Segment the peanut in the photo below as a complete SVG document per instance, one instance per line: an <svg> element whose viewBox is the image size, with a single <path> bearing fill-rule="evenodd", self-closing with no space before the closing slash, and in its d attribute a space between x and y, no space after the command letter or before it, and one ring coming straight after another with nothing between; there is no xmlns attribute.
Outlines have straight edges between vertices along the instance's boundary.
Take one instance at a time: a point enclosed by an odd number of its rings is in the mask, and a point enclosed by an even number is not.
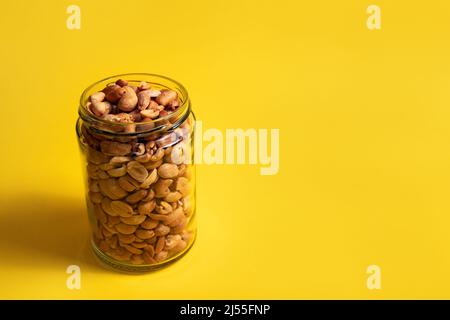
<svg viewBox="0 0 450 320"><path fill-rule="evenodd" d="M127 171L129 175L137 181L142 183L143 182L144 182L148 175L148 172L146 168L140 163L136 161L130 161L127 165Z"/></svg>
<svg viewBox="0 0 450 320"><path fill-rule="evenodd" d="M171 205L167 202L165 201L161 201L156 207L155 209L158 214L162 214L165 215L173 211L173 209Z"/></svg>
<svg viewBox="0 0 450 320"><path fill-rule="evenodd" d="M125 202L121 201L112 201L110 205L112 211L116 213L117 216L124 217L124 218L129 217L133 215L133 209L130 205Z"/></svg>
<svg viewBox="0 0 450 320"><path fill-rule="evenodd" d="M112 177L119 177L123 176L127 173L127 169L125 165L120 166L122 167L114 168L107 170L107 173Z"/></svg>
<svg viewBox="0 0 450 320"><path fill-rule="evenodd" d="M133 242L131 245L137 248L142 249L143 249L148 246L148 244L144 242L140 243L141 242Z"/></svg>
<svg viewBox="0 0 450 320"><path fill-rule="evenodd" d="M170 229L171 228L165 225L161 224L156 228L155 229L155 234L158 236L164 236L170 233Z"/></svg>
<svg viewBox="0 0 450 320"><path fill-rule="evenodd" d="M96 204L100 204L103 198L102 194L99 192L94 192L90 191L89 193L89 197L91 201L92 202Z"/></svg>
<svg viewBox="0 0 450 320"><path fill-rule="evenodd" d="M164 249L169 250L173 250L171 249L175 248L179 241L182 241L181 235L177 234L175 235L167 235L167 237L165 239L165 245Z"/></svg>
<svg viewBox="0 0 450 320"><path fill-rule="evenodd" d="M143 216L150 214L154 209L156 205L156 202L154 201L148 201L150 202L145 202L141 203L138 207L138 213L141 215L145 215Z"/></svg>
<svg viewBox="0 0 450 320"><path fill-rule="evenodd" d="M150 90L142 90L144 91L140 91L137 95L138 99L138 109L140 110L144 110L149 106L151 99L150 94Z"/></svg>
<svg viewBox="0 0 450 320"><path fill-rule="evenodd" d="M110 113L112 107L110 103L107 101L101 101L103 102L91 103L89 106L89 110L95 115L99 117L102 117Z"/></svg>
<svg viewBox="0 0 450 320"><path fill-rule="evenodd" d="M135 237L134 234L127 234L129 235L121 234L119 232L118 237L119 241L124 244L130 244L134 242L135 241Z"/></svg>
<svg viewBox="0 0 450 320"><path fill-rule="evenodd" d="M189 185L189 181L187 178L183 177L178 177L175 183L175 189L179 191L183 196L187 196L189 193L190 189Z"/></svg>
<svg viewBox="0 0 450 320"><path fill-rule="evenodd" d="M154 184L155 197L160 198L162 198L168 195L170 192L169 186L173 183L173 180L169 179L160 179Z"/></svg>
<svg viewBox="0 0 450 320"><path fill-rule="evenodd" d="M177 191L173 191L175 192L171 192L165 197L164 198L165 201L174 203L181 199L182 198L182 194L179 192Z"/></svg>
<svg viewBox="0 0 450 320"><path fill-rule="evenodd" d="M178 169L177 165L168 163L163 163L158 169L158 174L161 178L168 179L174 178L178 176Z"/></svg>
<svg viewBox="0 0 450 320"><path fill-rule="evenodd" d="M122 156L115 156L110 159L110 163L114 165L121 164L123 164L128 162L132 159L130 157Z"/></svg>
<svg viewBox="0 0 450 320"><path fill-rule="evenodd" d="M160 262L166 259L167 259L168 255L168 252L166 251L162 251L160 252L154 255L156 256L154 257L157 262Z"/></svg>
<svg viewBox="0 0 450 320"><path fill-rule="evenodd" d="M149 188L149 186L155 182L156 182L157 178L158 178L157 174L157 170L155 169L152 170L152 171L142 183L139 187L143 189L145 189Z"/></svg>
<svg viewBox="0 0 450 320"><path fill-rule="evenodd" d="M143 253L143 250L137 248L133 246L125 244L126 245L123 245L124 248L130 252L136 255L139 255Z"/></svg>
<svg viewBox="0 0 450 320"><path fill-rule="evenodd" d="M139 238L143 240L149 239L155 236L155 232L151 230L139 229L137 231L136 229L135 235Z"/></svg>
<svg viewBox="0 0 450 320"><path fill-rule="evenodd" d="M172 90L162 90L160 95L157 97L155 101L159 104L165 106L167 105L174 100L177 99L177 95L176 91Z"/></svg>
<svg viewBox="0 0 450 320"><path fill-rule="evenodd" d="M145 263L148 264L153 264L157 263L157 262L149 253L145 252L142 255L142 257Z"/></svg>
<svg viewBox="0 0 450 320"><path fill-rule="evenodd" d="M130 235L134 233L136 231L137 227L138 226L133 226L126 224L122 223L115 225L115 229L120 233L124 235Z"/></svg>
<svg viewBox="0 0 450 320"><path fill-rule="evenodd" d="M137 203L147 196L147 191L145 190L139 190L135 192L134 193L129 195L126 199L127 202L131 204L135 204Z"/></svg>
<svg viewBox="0 0 450 320"><path fill-rule="evenodd" d="M122 222L129 225L136 225L136 226L141 224L142 223L143 223L146 218L145 216L139 215L134 215L130 217L122 217L120 218L121 222Z"/></svg>
<svg viewBox="0 0 450 320"><path fill-rule="evenodd" d="M131 192L137 189L138 187L136 184L134 179L129 176L123 176L118 179L118 183L120 187L129 192Z"/></svg>
<svg viewBox="0 0 450 320"><path fill-rule="evenodd" d="M153 229L157 227L159 223L157 220L153 220L149 218L147 218L140 226L145 229Z"/></svg>
<svg viewBox="0 0 450 320"><path fill-rule="evenodd" d="M116 179L112 178L107 178L109 179L105 179L99 180L99 186L102 193L108 197L113 200L117 200L122 198L126 196L127 192L119 186Z"/></svg>
<svg viewBox="0 0 450 320"><path fill-rule="evenodd" d="M128 144L111 141L103 140L100 144L101 151L106 155L117 156L124 156L130 154L131 150L131 145Z"/></svg>

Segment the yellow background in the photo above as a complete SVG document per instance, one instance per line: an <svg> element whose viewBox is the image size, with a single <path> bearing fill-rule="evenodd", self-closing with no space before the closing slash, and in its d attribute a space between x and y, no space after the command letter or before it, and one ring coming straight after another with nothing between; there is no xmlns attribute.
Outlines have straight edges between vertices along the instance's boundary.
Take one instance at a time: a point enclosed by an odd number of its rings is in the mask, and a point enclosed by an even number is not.
<svg viewBox="0 0 450 320"><path fill-rule="evenodd" d="M0 17L0 118L0 174L0 298L136 298L141 299L200 298L364 298L450 298L450 90L450 69L449 62L450 5L449 1L244 1L238 0L216 1L31 1L2 1ZM100 268L90 252L79 155L74 131L79 95L84 88L103 77L126 72L160 73L178 80L188 88L197 117L206 128L280 128L280 172L274 176L260 176L258 166L198 166L198 240L188 255L165 270L142 276L123 275ZM369 291L366 286L366 267L374 263L382 267L382 290ZM371 31L366 28L367 6L374 3L382 8L382 30ZM82 267L81 290L67 290L65 269L72 263ZM72 3L81 7L81 30L66 29L66 7Z"/></svg>

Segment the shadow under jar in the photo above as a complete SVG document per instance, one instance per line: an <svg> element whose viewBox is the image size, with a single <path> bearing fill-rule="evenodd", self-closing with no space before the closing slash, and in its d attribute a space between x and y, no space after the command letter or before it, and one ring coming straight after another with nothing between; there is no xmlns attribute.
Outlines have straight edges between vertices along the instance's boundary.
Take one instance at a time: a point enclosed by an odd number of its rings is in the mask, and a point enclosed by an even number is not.
<svg viewBox="0 0 450 320"><path fill-rule="evenodd" d="M92 231L92 248L101 261L117 270L134 273L150 271L174 261L187 252L194 242L196 233L195 214L195 169L193 165L193 134L195 119L187 92L181 84L164 76L149 74L123 74L99 81L87 88L81 96L76 130L83 160L83 171L85 175L87 209ZM176 92L178 101L165 108L155 103L156 109L161 111L157 117L147 118L140 115L143 107L140 100L134 109L124 112L118 109L121 98L110 98L112 102L108 102L108 95L95 93L106 91L104 87L118 87L117 83L132 88L137 95L145 89L152 90L151 100L162 101L157 98L158 93ZM92 111L92 101L97 103L96 99L107 102L107 110L102 113Z"/></svg>

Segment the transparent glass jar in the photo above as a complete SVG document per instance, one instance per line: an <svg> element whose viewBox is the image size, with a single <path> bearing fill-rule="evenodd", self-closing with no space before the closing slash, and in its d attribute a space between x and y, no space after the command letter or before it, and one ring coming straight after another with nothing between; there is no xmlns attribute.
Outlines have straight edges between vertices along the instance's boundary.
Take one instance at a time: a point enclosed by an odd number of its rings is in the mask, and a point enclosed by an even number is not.
<svg viewBox="0 0 450 320"><path fill-rule="evenodd" d="M189 250L195 239L196 234L195 211L195 169L193 163L193 136L195 121L187 91L180 83L163 76L151 74L123 74L98 81L86 89L81 96L76 131L82 156L86 193L87 210L92 230L92 248L101 261L118 270L128 272L144 272L167 265L179 258ZM108 121L94 115L87 108L90 95L103 89L108 85L115 83L119 79L127 80L129 85L138 86L142 80L150 84L151 88L160 90L169 89L177 92L180 104L176 110L150 122L122 123Z"/></svg>

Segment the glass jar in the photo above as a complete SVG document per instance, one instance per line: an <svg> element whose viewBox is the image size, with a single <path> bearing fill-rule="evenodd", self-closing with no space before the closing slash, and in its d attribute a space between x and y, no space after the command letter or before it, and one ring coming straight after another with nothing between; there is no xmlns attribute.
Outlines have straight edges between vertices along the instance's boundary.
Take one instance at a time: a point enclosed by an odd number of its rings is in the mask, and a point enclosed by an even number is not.
<svg viewBox="0 0 450 320"><path fill-rule="evenodd" d="M101 261L118 270L128 272L143 272L164 266L184 255L192 246L196 235L195 212L195 169L193 163L193 133L195 121L187 91L180 83L163 76L151 74L123 74L98 81L86 89L81 96L76 131L82 156L88 214L92 231L92 248ZM176 110L151 121L128 123L111 122L95 115L88 110L89 98L93 93L101 91L108 85L114 84L119 78L128 81L129 85L137 87L143 81L149 82L151 89L164 90L174 90L178 94L179 105Z"/></svg>

